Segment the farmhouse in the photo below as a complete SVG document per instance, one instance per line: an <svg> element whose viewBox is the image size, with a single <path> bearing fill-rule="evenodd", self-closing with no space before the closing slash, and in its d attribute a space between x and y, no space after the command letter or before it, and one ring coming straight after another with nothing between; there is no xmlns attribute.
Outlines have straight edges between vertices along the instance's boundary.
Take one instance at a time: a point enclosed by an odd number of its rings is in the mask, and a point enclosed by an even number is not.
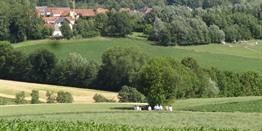
<svg viewBox="0 0 262 131"><path fill-rule="evenodd" d="M97 8L96 10L95 8L96 14L105 14L111 11L109 9L101 8Z"/></svg>
<svg viewBox="0 0 262 131"><path fill-rule="evenodd" d="M95 10L93 9L75 9L75 13L77 14L77 17L92 17L96 16Z"/></svg>
<svg viewBox="0 0 262 131"><path fill-rule="evenodd" d="M98 14L105 14L109 12L110 12L110 10L105 8L87 9L71 9L68 7L51 7L43 6L39 6L35 8L36 14L44 20L45 24L46 27L53 28L54 30L53 34L52 32L52 37L61 37L63 36L61 31L60 30L61 27L64 22L66 21L68 22L71 29L73 29L75 22L78 18L84 18L93 17L97 15ZM129 8L122 8L118 11L120 12L135 13L140 12L138 13L146 14L152 11L152 8L144 7L146 8L144 8L140 10L133 10Z"/></svg>

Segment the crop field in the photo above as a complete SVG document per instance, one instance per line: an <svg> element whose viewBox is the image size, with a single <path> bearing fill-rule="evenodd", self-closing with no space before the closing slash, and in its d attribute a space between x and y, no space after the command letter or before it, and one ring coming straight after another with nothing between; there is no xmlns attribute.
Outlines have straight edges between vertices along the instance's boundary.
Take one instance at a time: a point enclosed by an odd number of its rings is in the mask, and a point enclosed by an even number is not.
<svg viewBox="0 0 262 131"><path fill-rule="evenodd" d="M71 87L59 86L43 84L39 84L22 82L12 81L4 80L0 80L0 97L13 99L15 98L15 94L19 92L24 91L26 95L26 100L30 101L31 99L30 94L32 91L33 90L38 90L39 92L40 97L40 101L45 102L47 98L46 97L46 92L49 91L55 92L62 91L66 91L72 93L72 94L74 98L74 103L92 103L94 102L93 97L95 94L99 94L104 96L109 99L113 99L115 100L119 99L117 97L118 94L113 92L101 91L97 90L85 89Z"/></svg>
<svg viewBox="0 0 262 131"><path fill-rule="evenodd" d="M19 120L9 121L2 120L1 122L0 120L0 129L3 130L10 130L29 131L33 131L37 129L39 131L53 130L60 131L65 131L63 130L70 131L80 130L87 131L120 131L125 130L125 131L129 130L136 131L190 131L214 131L217 129L213 128L205 128L201 127L195 128L187 128L187 127L175 129L171 128L153 128L137 127L133 127L122 125L101 124L82 122L56 122L36 121L23 121ZM236 129L220 129L220 131L227 131L231 130L233 131Z"/></svg>
<svg viewBox="0 0 262 131"><path fill-rule="evenodd" d="M25 125L33 125L28 127L38 128L38 129L50 127L57 125L58 130L63 130L62 125L71 125L68 129L75 127L81 129L95 129L100 126L101 130L105 128L119 130L129 129L130 130L160 130L161 127L164 130L172 129L183 130L254 130L262 130L262 119L261 102L256 102L262 100L262 97L238 97L234 98L209 98L178 100L173 104L175 112L153 111L132 111L133 104L110 103L108 104L100 103L102 104L44 104L34 105L0 106L0 119L4 119L0 123L3 123L12 127L13 123L17 123L23 129ZM233 107L231 111L221 108L215 108L215 110L201 110L200 106L213 106L215 105L220 106L224 104ZM246 106L251 105L255 103L258 106L249 106L244 110L242 105L236 105L233 103L245 103ZM81 126L86 125L86 128ZM68 126L64 126L65 129ZM36 126L38 123L39 127Z"/></svg>
<svg viewBox="0 0 262 131"><path fill-rule="evenodd" d="M220 45L214 44L198 46L182 46L168 47L158 46L151 42L141 39L131 37L129 38L110 38L96 37L98 38L93 38L81 40L69 40L53 41L49 40L29 41L21 43L14 45L15 49L28 53L32 52L38 49L47 49L51 51L56 54L60 58L64 58L70 53L78 53L87 58L92 59L101 64L101 56L107 49L115 47L134 47L144 52L149 56L155 57L160 56L170 56L175 58L179 60L185 57L190 56L194 58L199 62L201 66L206 67L216 67L222 70L239 71L262 71L262 41L251 41L234 44Z"/></svg>

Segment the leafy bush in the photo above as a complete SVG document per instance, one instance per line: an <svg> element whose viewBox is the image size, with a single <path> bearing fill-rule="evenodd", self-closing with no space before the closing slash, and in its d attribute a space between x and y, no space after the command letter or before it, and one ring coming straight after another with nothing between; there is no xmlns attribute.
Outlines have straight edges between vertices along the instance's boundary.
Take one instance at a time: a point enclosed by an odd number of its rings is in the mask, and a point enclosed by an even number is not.
<svg viewBox="0 0 262 131"><path fill-rule="evenodd" d="M71 93L62 91L59 91L57 95L57 98L56 99L58 103L72 103L73 102L73 98Z"/></svg>
<svg viewBox="0 0 262 131"><path fill-rule="evenodd" d="M47 103L55 103L56 101L56 97L54 93L49 91L46 92L47 99Z"/></svg>
<svg viewBox="0 0 262 131"><path fill-rule="evenodd" d="M105 98L104 96L99 94L95 94L93 98L95 101L96 102L116 102L114 100Z"/></svg>
<svg viewBox="0 0 262 131"><path fill-rule="evenodd" d="M145 100L145 96L141 93L139 91L138 92L136 88L129 87L127 86L123 86L121 90L119 92L119 96L120 102L143 102L147 101Z"/></svg>
<svg viewBox="0 0 262 131"><path fill-rule="evenodd" d="M40 103L39 98L39 91L37 90L32 90L31 97L31 104L35 104Z"/></svg>
<svg viewBox="0 0 262 131"><path fill-rule="evenodd" d="M16 93L16 97L15 102L17 104L25 104L26 103L25 98L25 93L23 90L22 92Z"/></svg>

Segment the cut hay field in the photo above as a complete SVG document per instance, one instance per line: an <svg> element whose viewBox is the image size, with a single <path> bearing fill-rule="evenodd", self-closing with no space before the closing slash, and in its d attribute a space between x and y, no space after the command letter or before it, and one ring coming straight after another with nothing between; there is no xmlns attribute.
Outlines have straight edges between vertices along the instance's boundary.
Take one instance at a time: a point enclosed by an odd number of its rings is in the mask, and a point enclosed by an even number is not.
<svg viewBox="0 0 262 131"><path fill-rule="evenodd" d="M235 130L262 130L262 108L261 110L262 103L257 103L256 107L252 106L248 108L256 108L256 113L252 110L246 111L248 110L243 111L239 105L234 105L234 103L252 103L256 101L261 101L262 97L236 97L234 98L214 98L210 99L208 98L180 100L176 100L173 106L176 111L171 113L167 112L150 111L144 111L140 112L129 110L134 106L130 104L111 103L107 104L52 104L5 106L0 106L0 119L9 120L19 119L24 120L58 122L94 122L100 124L104 124L123 125L135 127L158 128L162 127L167 128L201 128L206 129L210 128L219 129L231 129L236 128ZM216 112L198 110L198 106L209 106L218 105L221 104L227 104L234 107L232 111L227 111L217 108ZM196 110L188 111L189 108Z"/></svg>
<svg viewBox="0 0 262 131"><path fill-rule="evenodd" d="M74 101L74 103L92 103L94 102L93 97L96 94L100 94L104 96L109 99L112 99L117 100L117 93L103 91L87 89L83 89L71 87L59 86L43 84L39 84L23 82L12 81L4 80L0 80L0 97L13 99L15 98L15 94L19 92L24 91L26 95L26 100L30 100L30 94L32 91L33 90L38 90L40 95L40 101L45 102L47 98L46 97L46 92L49 91L56 92L61 91L65 91L69 92L73 95Z"/></svg>
<svg viewBox="0 0 262 131"><path fill-rule="evenodd" d="M141 50L150 56L154 57L161 56L170 56L179 59L190 56L194 58L199 62L202 67L216 67L222 70L237 71L237 72L246 71L262 71L262 41L249 41L245 43L234 44L220 45L215 44L196 46L183 46L169 47L157 46L153 43L142 39L128 38L108 38L98 37L96 38L87 39L79 40L69 40L53 41L49 40L29 41L13 45L15 48L24 52L29 53L41 48L47 49L53 52L60 58L64 58L70 53L78 53L86 57L94 60L101 64L101 56L107 49L115 47L135 47Z"/></svg>

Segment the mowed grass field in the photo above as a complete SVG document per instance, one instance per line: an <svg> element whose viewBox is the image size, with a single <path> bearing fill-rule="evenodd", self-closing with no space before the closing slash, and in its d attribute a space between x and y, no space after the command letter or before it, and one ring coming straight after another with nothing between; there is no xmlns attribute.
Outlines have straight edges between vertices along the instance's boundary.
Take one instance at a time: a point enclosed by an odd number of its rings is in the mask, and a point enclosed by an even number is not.
<svg viewBox="0 0 262 131"><path fill-rule="evenodd" d="M214 98L178 100L173 104L175 112L142 111L140 112L131 110L134 105L132 104L116 104L112 103L106 104L53 104L31 105L4 106L0 106L0 119L11 120L17 119L39 121L52 121L50 122L58 121L75 122L79 121L86 122L93 122L101 124L126 125L136 127L162 127L171 128L198 127L222 129L230 129L235 128L241 130L262 130L262 103L260 102L256 103L256 106L246 107L251 109L247 110L242 110L243 105L249 105L246 103L252 103L258 101L262 101L262 97L237 97L235 98ZM220 105L223 104L227 104L233 108L229 111L218 108L214 111L203 110L198 107L201 106L208 106L212 107L215 105ZM189 108L195 110L188 111ZM243 103L241 104L233 104L235 103Z"/></svg>
<svg viewBox="0 0 262 131"><path fill-rule="evenodd" d="M69 40L53 41L49 40L29 41L13 45L16 49L28 53L32 52L38 49L47 49L55 53L58 57L62 59L66 57L70 53L78 53L87 58L92 59L100 63L102 54L108 49L115 47L134 47L141 50L147 54L152 57L165 56L170 56L180 60L185 57L193 57L199 62L201 66L207 68L212 67L216 67L219 69L239 72L244 71L262 71L262 41L250 41L237 44L233 44L221 45L215 44L196 46L181 46L169 47L157 46L152 42L141 39L137 39L132 37L128 38L110 38L98 37L94 38L79 40Z"/></svg>
<svg viewBox="0 0 262 131"><path fill-rule="evenodd" d="M33 89L34 90L38 90L39 92L40 97L40 101L45 102L47 98L46 96L46 92L49 91L56 93L59 91L64 91L69 92L73 95L74 101L74 103L92 103L94 102L93 97L95 94L99 94L104 96L109 99L113 99L117 101L118 99L118 94L114 92L100 91L99 90L85 89L70 87L60 86L43 84L39 84L23 82L11 81L5 80L1 80L0 78L0 97L13 99L15 98L15 94L19 92L24 91L26 95L26 100L30 101L31 99L30 95Z"/></svg>

